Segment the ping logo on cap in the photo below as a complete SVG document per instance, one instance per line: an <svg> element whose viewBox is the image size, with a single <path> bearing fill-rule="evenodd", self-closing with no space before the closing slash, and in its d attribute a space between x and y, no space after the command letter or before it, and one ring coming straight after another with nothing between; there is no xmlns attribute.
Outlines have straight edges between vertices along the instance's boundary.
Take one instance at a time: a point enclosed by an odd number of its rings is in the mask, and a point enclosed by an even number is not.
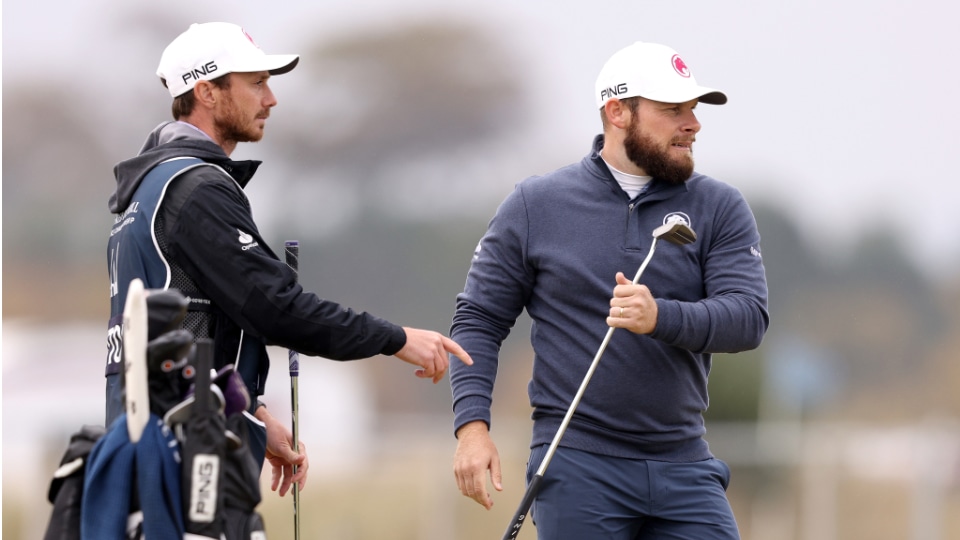
<svg viewBox="0 0 960 540"><path fill-rule="evenodd" d="M191 79L193 79L197 81L202 80L202 77L210 74L216 72L218 68L215 61L210 61L200 67L187 72L182 75L183 84L188 84Z"/></svg>
<svg viewBox="0 0 960 540"><path fill-rule="evenodd" d="M690 70L682 59L678 54L674 54L671 60L672 65L675 71L680 75L688 79L691 75Z"/></svg>
<svg viewBox="0 0 960 540"><path fill-rule="evenodd" d="M626 83L621 83L611 88L605 88L601 90L600 96L602 100L615 97L623 94L627 92L628 88Z"/></svg>

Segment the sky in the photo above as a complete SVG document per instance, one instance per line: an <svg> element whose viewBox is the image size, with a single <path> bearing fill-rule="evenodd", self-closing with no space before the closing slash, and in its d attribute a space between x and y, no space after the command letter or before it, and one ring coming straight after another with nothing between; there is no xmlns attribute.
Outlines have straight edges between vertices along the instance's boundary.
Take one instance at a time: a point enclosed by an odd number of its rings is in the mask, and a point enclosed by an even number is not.
<svg viewBox="0 0 960 540"><path fill-rule="evenodd" d="M228 20L243 25L267 52L299 52L308 40L324 39L424 18L466 20L487 28L515 55L526 86L538 99L530 124L517 130L557 154L558 163L580 160L599 126L592 95L594 81L603 63L614 51L635 41L664 42L680 52L700 84L723 90L731 99L726 106L698 108L703 127L694 150L699 171L737 186L751 200L771 201L799 223L812 244L839 257L866 231L881 227L895 232L927 276L952 279L960 259L960 230L952 213L960 197L960 184L949 171L947 157L958 140L954 127L960 115L950 101L949 91L960 86L957 63L960 40L954 26L960 6L946 1L867 0L787 2L765 1L658 1L486 0L482 2L441 2L437 0L384 0L263 2L212 0L201 3L174 0L152 10L166 21ZM109 81L152 78L158 53L124 45L131 38L130 13L116 0L56 4L61 16L50 17L51 3L13 0L3 3L3 83L45 72L62 71ZM510 186L521 178L502 179Z"/></svg>

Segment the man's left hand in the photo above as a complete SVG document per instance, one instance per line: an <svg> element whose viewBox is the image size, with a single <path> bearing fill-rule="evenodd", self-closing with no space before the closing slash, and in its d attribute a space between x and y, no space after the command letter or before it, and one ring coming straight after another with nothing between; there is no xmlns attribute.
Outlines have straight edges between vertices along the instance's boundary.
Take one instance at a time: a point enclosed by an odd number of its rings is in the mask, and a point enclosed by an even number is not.
<svg viewBox="0 0 960 540"><path fill-rule="evenodd" d="M284 496L291 488L294 483L298 483L298 488L302 491L305 487L309 465L304 442L298 440L299 452L295 452L292 448L292 434L289 429L269 413L265 407L259 407L256 412L256 417L265 424L267 439L265 460L270 463L272 470L271 490L275 491L279 490L279 495ZM292 471L295 465L297 469L296 474Z"/></svg>

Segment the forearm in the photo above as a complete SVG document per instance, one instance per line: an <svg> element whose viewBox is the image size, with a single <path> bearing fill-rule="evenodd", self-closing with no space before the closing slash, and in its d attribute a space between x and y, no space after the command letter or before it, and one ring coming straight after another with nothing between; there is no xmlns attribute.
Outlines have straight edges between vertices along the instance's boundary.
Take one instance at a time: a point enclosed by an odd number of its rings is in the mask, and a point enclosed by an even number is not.
<svg viewBox="0 0 960 540"><path fill-rule="evenodd" d="M307 355L320 356L335 360L350 360L370 357L378 354L393 355L406 344L406 335L402 327L368 313L355 311L337 303L320 299L316 294L304 291L299 287L293 287L289 291L275 292L258 289L251 291L241 310L240 318L249 322L254 331L263 337L267 343L293 349Z"/></svg>
<svg viewBox="0 0 960 540"><path fill-rule="evenodd" d="M658 316L657 325L651 336L670 345L682 348L697 353L731 353L754 349L760 344L769 324L769 316L765 306L755 298L733 295L696 302L684 302L673 300L657 299Z"/></svg>
<svg viewBox="0 0 960 540"><path fill-rule="evenodd" d="M473 366L465 366L458 362L451 362L450 379L453 398L454 424L454 431L458 430L466 424L476 421L481 421L489 426L491 422L490 408L492 403L492 394L498 366L498 360L496 352L481 352L487 347L477 347L476 341L465 344L463 333L451 337L463 347L473 359Z"/></svg>
<svg viewBox="0 0 960 540"><path fill-rule="evenodd" d="M453 398L454 424L455 431L472 421L481 421L489 426L491 422L490 408L495 381L499 363L499 352L501 343L509 332L510 325L504 323L494 324L488 314L461 296L451 330L451 338L462 346L473 359L473 366L467 366L457 362L451 362L450 379Z"/></svg>
<svg viewBox="0 0 960 540"><path fill-rule="evenodd" d="M658 318L652 336L668 344L697 353L729 353L753 349L759 345L769 325L769 316L767 306L768 293L764 268L760 251L760 236L753 216L745 201L737 193L724 207L702 237L698 240L701 275L697 278L703 285L700 293L657 298Z"/></svg>
<svg viewBox="0 0 960 540"><path fill-rule="evenodd" d="M187 198L175 224L168 228L169 255L196 283L202 293L245 330L272 344L294 349L304 354L342 360L364 358L381 354L394 354L405 345L405 335L401 327L366 313L357 312L303 290L297 283L295 273L276 257L258 231L249 213L229 191L215 186L204 186ZM237 249L236 230L243 230L249 236L248 249Z"/></svg>

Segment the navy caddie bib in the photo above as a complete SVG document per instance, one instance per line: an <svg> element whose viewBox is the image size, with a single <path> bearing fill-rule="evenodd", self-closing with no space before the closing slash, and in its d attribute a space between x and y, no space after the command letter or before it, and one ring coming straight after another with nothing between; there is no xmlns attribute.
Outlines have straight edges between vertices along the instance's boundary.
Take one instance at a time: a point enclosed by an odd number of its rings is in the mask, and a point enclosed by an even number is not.
<svg viewBox="0 0 960 540"><path fill-rule="evenodd" d="M122 317L129 283L136 278L142 279L145 289L165 289L169 287L171 276L170 265L165 259L157 240L155 226L157 211L172 180L189 170L202 166L214 166L196 158L181 157L167 160L157 165L144 177L127 208L116 217L110 232L107 251L110 286L110 317L108 325L106 375L118 373L122 370Z"/></svg>

